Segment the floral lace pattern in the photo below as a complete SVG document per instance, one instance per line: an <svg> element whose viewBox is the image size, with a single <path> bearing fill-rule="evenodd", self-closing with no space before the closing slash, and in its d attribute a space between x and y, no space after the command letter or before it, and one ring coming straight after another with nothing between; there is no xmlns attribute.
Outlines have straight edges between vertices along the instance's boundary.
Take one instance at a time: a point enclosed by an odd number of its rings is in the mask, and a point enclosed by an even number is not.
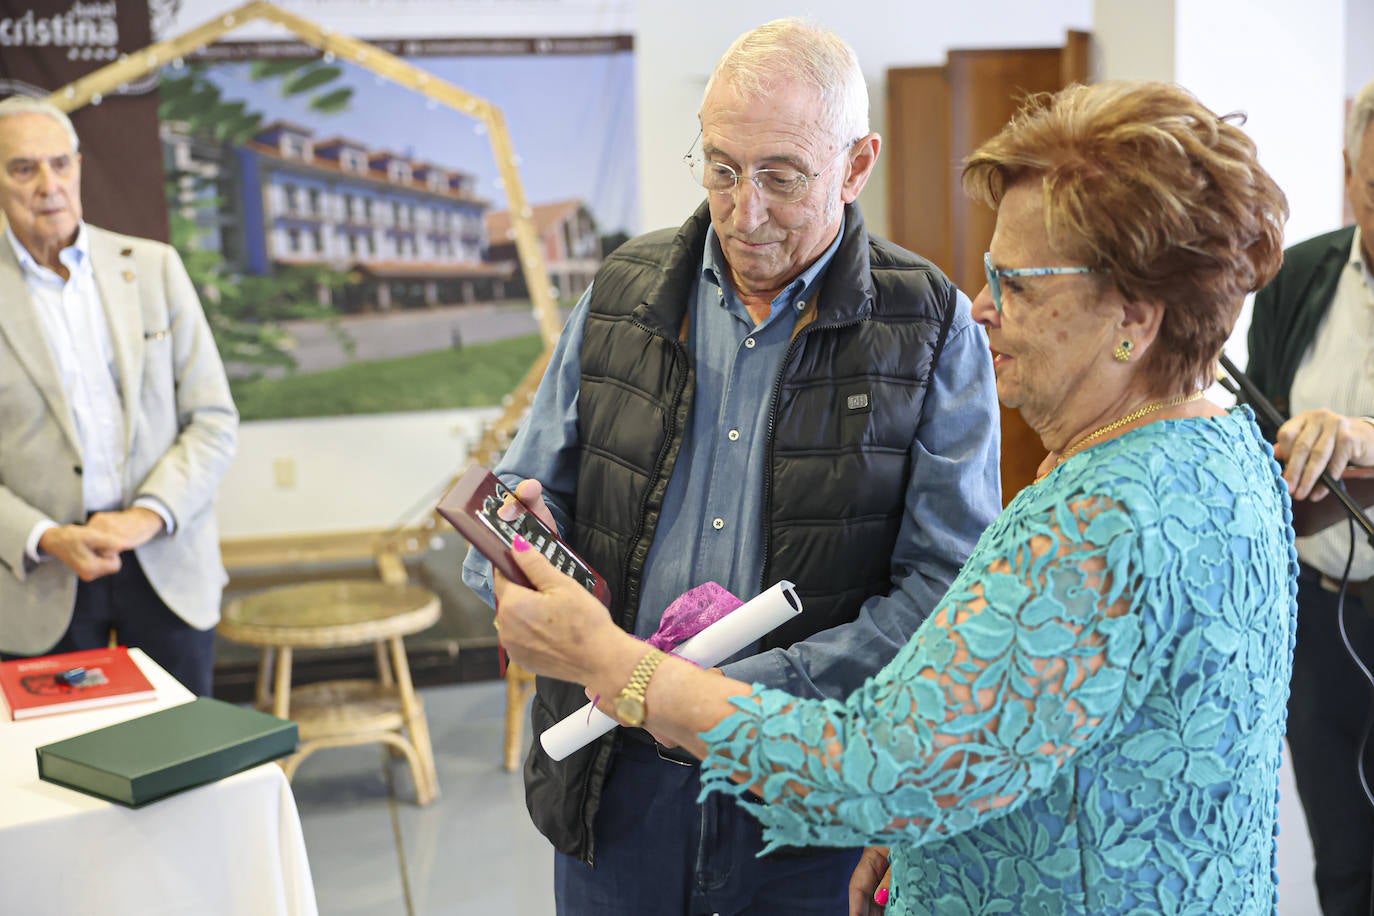
<svg viewBox="0 0 1374 916"><path fill-rule="evenodd" d="M1295 625L1296 564L1289 503L1278 468L1247 407L1221 417L1154 422L1071 458L1040 483L1022 491L985 534L935 613L891 663L845 701L804 701L762 686L733 701L739 710L704 735L703 793L758 787L768 804L751 804L771 845L893 846L890 914L1265 913L1274 911L1278 774Z"/></svg>

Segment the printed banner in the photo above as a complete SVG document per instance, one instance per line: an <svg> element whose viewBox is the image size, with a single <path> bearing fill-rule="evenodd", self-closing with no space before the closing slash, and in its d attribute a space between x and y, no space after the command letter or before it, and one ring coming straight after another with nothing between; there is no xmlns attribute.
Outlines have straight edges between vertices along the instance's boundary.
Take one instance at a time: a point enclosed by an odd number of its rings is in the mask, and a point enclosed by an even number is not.
<svg viewBox="0 0 1374 916"><path fill-rule="evenodd" d="M87 2L67 0L0 0L0 97L14 95L45 96L58 87L78 79L123 55L145 47L152 41L148 6L135 2ZM166 240L168 229L154 77L150 76L72 114L72 120L83 142L83 200L86 218L92 223L129 234Z"/></svg>
<svg viewBox="0 0 1374 916"><path fill-rule="evenodd" d="M244 420L498 405L541 349L497 164L484 125L356 64L321 54L276 25L253 23L74 114L82 140L86 215L93 224L173 242L201 290ZM628 5L556 0L537 2L312 2L281 3L288 11L374 43L502 109L543 257L560 304L567 308L585 290L604 253L638 229L633 36L628 27ZM150 4L59 3L0 16L3 92L41 95L157 38L171 38L234 8L226 3L166 0Z"/></svg>

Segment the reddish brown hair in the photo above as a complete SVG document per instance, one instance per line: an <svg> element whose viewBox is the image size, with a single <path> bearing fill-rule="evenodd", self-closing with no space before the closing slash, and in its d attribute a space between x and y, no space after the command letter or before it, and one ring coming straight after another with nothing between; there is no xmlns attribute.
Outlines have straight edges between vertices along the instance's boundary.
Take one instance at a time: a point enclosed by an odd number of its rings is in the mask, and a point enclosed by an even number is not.
<svg viewBox="0 0 1374 916"><path fill-rule="evenodd" d="M1146 82L1109 82L1032 96L1009 124L966 159L962 175L965 192L995 208L1010 186L1037 179L1042 183L1046 226L1051 245L1063 255L1109 272L1115 287L1130 300L1161 302L1165 307L1159 335L1142 367L1159 393L1187 392L1212 383L1218 354L1232 330L1246 294L1262 287L1277 271L1282 261L1282 227L1288 212L1285 195L1258 162L1254 142L1236 125L1244 120L1239 114L1218 116L1177 85Z"/></svg>

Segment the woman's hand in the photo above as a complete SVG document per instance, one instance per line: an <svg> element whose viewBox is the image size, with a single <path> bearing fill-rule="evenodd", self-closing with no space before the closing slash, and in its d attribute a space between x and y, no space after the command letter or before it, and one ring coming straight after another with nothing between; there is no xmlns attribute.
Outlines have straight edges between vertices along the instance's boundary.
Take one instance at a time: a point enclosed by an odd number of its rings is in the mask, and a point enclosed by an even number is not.
<svg viewBox="0 0 1374 916"><path fill-rule="evenodd" d="M618 641L634 640L613 623L606 608L573 579L558 571L522 537L517 537L512 554L515 561L532 585L533 589L515 585L495 570L494 589L497 601L496 621L502 644L512 659L525 668L536 673L580 684L591 684L597 663L608 658Z"/></svg>
<svg viewBox="0 0 1374 916"><path fill-rule="evenodd" d="M1347 417L1324 408L1297 413L1280 427L1276 438L1275 455L1284 465L1283 477L1293 498L1317 501L1325 497L1330 490L1318 481L1322 470L1328 470L1337 480L1349 465L1365 466L1374 463L1374 427L1358 417Z"/></svg>
<svg viewBox="0 0 1374 916"><path fill-rule="evenodd" d="M886 904L890 884L889 847L868 847L864 852L851 878L849 886L849 916L882 916Z"/></svg>

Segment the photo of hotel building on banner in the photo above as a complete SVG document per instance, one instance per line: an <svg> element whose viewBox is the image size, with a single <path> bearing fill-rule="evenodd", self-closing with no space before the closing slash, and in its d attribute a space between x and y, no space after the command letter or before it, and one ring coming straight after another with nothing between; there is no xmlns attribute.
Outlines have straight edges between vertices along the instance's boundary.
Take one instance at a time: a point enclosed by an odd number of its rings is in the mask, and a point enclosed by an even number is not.
<svg viewBox="0 0 1374 916"><path fill-rule="evenodd" d="M316 139L310 130L279 120L261 128L250 141L235 149L241 243L241 264L246 273L263 276L277 265L319 264L350 273L356 281L333 292L333 305L343 313L372 312L506 299L518 262L489 260L485 216L491 204L474 193L475 177L458 169L410 159L342 137Z"/></svg>
<svg viewBox="0 0 1374 916"><path fill-rule="evenodd" d="M200 187L213 186L221 201L219 209L195 208L201 227L201 244L220 251L237 271L263 277L279 266L320 265L349 275L352 282L338 289L320 288L320 302L348 315L527 298L524 276L519 272L508 211L490 211L491 204L476 193L475 175L450 166L416 160L340 136L317 139L310 129L280 119L263 126L246 143L226 149L194 141L164 123L163 138L169 163L181 174L200 178ZM552 282L560 297L575 297L584 291L601 260L597 224L583 201L573 199L533 207L533 220Z"/></svg>

